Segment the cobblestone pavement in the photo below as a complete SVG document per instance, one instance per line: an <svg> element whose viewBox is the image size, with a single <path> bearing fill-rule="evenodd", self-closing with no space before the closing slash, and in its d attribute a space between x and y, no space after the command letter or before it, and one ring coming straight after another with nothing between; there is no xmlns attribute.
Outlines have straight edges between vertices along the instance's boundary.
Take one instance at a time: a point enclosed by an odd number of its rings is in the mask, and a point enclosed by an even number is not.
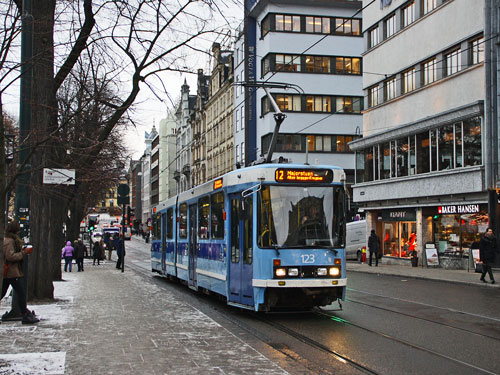
<svg viewBox="0 0 500 375"><path fill-rule="evenodd" d="M85 272L62 273L64 281L54 283L56 302L51 304L29 305L41 319L40 323L33 326L23 325L19 322L1 322L0 327L0 374L287 374L284 370L235 336L203 313L179 299L173 294L131 270L123 273L115 269L114 263L105 261L99 266L85 265ZM8 297L1 302L0 314L10 310L11 302Z"/></svg>

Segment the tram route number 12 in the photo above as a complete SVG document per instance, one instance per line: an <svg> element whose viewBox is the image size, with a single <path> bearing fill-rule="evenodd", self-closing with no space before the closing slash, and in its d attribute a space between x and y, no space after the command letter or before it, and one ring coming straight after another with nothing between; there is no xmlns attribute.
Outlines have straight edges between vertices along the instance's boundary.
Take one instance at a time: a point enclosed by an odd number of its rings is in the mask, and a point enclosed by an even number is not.
<svg viewBox="0 0 500 375"><path fill-rule="evenodd" d="M301 257L303 263L313 263L315 262L315 258L314 254L302 254Z"/></svg>

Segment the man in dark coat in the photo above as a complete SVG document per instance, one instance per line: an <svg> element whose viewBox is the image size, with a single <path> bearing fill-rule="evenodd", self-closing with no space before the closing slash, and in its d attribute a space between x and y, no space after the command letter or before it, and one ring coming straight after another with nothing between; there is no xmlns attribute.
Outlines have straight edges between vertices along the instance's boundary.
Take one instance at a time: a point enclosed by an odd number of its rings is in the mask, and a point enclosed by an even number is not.
<svg viewBox="0 0 500 375"><path fill-rule="evenodd" d="M75 241L75 247L74 245L75 251L75 255L76 261L78 268L78 272L83 272L84 270L84 258L86 251L86 246L84 245L82 240L77 240L79 241Z"/></svg>
<svg viewBox="0 0 500 375"><path fill-rule="evenodd" d="M372 266L372 256L375 255L375 265L378 266L378 253L380 250L380 244L379 239L375 232L375 230L371 230L371 232L370 236L368 240L368 246L370 255L369 256L369 266Z"/></svg>
<svg viewBox="0 0 500 375"><path fill-rule="evenodd" d="M115 239L115 243L116 251L118 259L117 260L116 267L117 269L121 269L123 264L125 254L125 250L124 246L123 239L122 237L118 237L116 238Z"/></svg>
<svg viewBox="0 0 500 375"><path fill-rule="evenodd" d="M496 255L499 251L496 237L494 236L492 228L488 228L484 236L481 238L479 248L480 246L480 260L483 265L483 269L482 274L480 280L486 283L485 276L488 271L488 273L492 284L496 283L495 282L491 267L494 264Z"/></svg>

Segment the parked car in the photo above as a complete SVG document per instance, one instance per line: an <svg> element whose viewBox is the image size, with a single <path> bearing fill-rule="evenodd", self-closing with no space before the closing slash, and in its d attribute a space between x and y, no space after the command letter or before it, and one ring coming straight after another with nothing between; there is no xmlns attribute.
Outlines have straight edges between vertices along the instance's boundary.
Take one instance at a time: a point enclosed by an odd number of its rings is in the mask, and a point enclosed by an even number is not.
<svg viewBox="0 0 500 375"><path fill-rule="evenodd" d="M355 259L361 262L363 248L367 248L366 220L361 220L359 221L351 222L346 224L346 245L345 247L346 259Z"/></svg>

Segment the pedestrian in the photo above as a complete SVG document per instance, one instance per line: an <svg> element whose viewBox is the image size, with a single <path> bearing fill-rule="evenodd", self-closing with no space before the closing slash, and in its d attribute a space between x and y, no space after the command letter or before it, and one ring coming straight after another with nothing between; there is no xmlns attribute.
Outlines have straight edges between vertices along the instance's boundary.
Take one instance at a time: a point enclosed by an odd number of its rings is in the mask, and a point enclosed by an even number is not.
<svg viewBox="0 0 500 375"><path fill-rule="evenodd" d="M66 273L69 265L69 272L72 272L72 263L73 255L75 250L74 249L71 245L71 241L67 241L66 246L62 248L62 257L65 261L64 270Z"/></svg>
<svg viewBox="0 0 500 375"><path fill-rule="evenodd" d="M84 245L82 240L77 240L79 241L75 241L75 247L74 245L75 251L75 256L78 269L78 272L83 272L84 270L84 257L87 250L86 251L86 246Z"/></svg>
<svg viewBox="0 0 500 375"><path fill-rule="evenodd" d="M104 247L105 245L103 239L102 239L99 241L94 242L93 253L93 265L95 265L96 259L99 266L100 265L100 261L102 258L104 251Z"/></svg>
<svg viewBox="0 0 500 375"><path fill-rule="evenodd" d="M5 231L5 235L3 243L4 257L3 281L2 286L2 292L0 301L6 294L10 285L17 294L17 300L19 304L19 308L22 314L22 324L33 324L39 322L39 320L32 311L28 310L26 303L26 294L21 280L24 275L24 256L32 253L33 249L30 245L23 248L22 241L18 236L20 226L17 221L13 221L7 224Z"/></svg>
<svg viewBox="0 0 500 375"><path fill-rule="evenodd" d="M480 243L480 262L481 260L483 270L480 279L482 282L486 283L485 277L487 272L493 285L495 282L492 271L492 266L495 262L495 258L497 253L499 252L497 240L493 232L492 228L487 228L485 235L481 238Z"/></svg>
<svg viewBox="0 0 500 375"><path fill-rule="evenodd" d="M380 242L378 237L376 234L375 230L372 229L371 232L370 236L368 240L369 256L369 266L372 266L372 258L374 254L375 256L375 266L378 266L378 254L380 250Z"/></svg>
<svg viewBox="0 0 500 375"><path fill-rule="evenodd" d="M116 268L119 269L122 267L124 259L125 254L125 250L123 240L124 239L119 237L117 238L116 239L116 251L118 259L117 258Z"/></svg>

